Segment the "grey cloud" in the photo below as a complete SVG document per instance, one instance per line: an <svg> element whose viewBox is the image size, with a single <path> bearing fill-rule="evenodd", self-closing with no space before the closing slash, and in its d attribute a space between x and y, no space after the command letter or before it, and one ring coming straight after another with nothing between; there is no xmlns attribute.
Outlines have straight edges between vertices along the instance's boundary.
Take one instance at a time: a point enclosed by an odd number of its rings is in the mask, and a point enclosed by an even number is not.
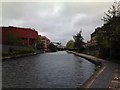
<svg viewBox="0 0 120 90"><path fill-rule="evenodd" d="M59 41L63 44L65 45L68 40L72 39L72 36L76 34L81 29L82 29L82 33L86 41L90 39L90 35L94 30L97 26L101 26L104 23L100 20L103 16L105 11L107 11L112 4L111 2L106 2L102 3L98 2L91 2L87 3L79 2L41 2L40 3L26 2L19 3L19 2L14 3L10 2L12 3L7 2L2 4L2 25L9 25L25 27L35 28L39 33L40 34L48 36L51 40L52 41Z"/></svg>

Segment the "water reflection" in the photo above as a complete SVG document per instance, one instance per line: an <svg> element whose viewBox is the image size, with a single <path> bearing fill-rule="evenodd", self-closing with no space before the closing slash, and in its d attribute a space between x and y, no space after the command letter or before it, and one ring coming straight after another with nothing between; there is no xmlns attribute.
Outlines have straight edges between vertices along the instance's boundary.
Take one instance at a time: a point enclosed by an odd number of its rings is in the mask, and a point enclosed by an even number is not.
<svg viewBox="0 0 120 90"><path fill-rule="evenodd" d="M80 57L78 57L72 54L68 54L67 52L63 51L59 52L49 53L45 53L38 55L27 57L14 59L3 61L3 87L9 87L20 88L18 87L27 88L74 88L78 87L82 84L93 74L94 70L94 64L93 64L86 60Z"/></svg>

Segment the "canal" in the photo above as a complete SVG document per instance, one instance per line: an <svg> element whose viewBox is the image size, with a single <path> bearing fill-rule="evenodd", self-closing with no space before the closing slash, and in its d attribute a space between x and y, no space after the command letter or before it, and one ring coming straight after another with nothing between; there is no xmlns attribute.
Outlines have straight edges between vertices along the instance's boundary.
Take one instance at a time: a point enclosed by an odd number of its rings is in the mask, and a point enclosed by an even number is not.
<svg viewBox="0 0 120 90"><path fill-rule="evenodd" d="M45 53L31 56L27 57L16 58L2 61L2 84L3 88L77 88L85 82L94 72L94 68L95 68L94 64L88 61L83 58L68 53L64 51L58 51L60 52L50 53Z"/></svg>

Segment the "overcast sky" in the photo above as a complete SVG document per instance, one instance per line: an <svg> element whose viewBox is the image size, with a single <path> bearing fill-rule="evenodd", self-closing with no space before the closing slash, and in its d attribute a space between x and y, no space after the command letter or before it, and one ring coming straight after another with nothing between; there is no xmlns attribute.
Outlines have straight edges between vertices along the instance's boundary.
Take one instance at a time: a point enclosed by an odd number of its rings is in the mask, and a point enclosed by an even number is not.
<svg viewBox="0 0 120 90"><path fill-rule="evenodd" d="M58 41L62 43L64 45L66 44L68 40L71 40L73 35L74 35L81 30L82 30L82 34L84 38L85 42L86 41L90 40L90 35L98 26L102 26L103 22L101 20L104 15L104 12L108 12L107 11L111 6L114 3L112 2L35 2L37 3L33 2L2 2L2 24L0 24L0 26L11 26L26 27L33 28L37 30L39 34L47 36L52 41Z"/></svg>

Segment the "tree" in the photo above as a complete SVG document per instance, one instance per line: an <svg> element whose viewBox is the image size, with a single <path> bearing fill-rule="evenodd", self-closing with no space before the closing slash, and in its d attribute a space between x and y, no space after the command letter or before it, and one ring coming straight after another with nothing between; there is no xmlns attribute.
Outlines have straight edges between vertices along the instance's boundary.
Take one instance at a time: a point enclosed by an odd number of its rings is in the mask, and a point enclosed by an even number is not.
<svg viewBox="0 0 120 90"><path fill-rule="evenodd" d="M120 18L120 0L118 3L118 15Z"/></svg>
<svg viewBox="0 0 120 90"><path fill-rule="evenodd" d="M113 39L111 41L111 50L110 54L111 58L118 59L120 59L120 52L119 54L120 48L120 22L119 25L118 25L113 33Z"/></svg>
<svg viewBox="0 0 120 90"><path fill-rule="evenodd" d="M82 34L81 36L82 31L78 32L74 37L73 35L74 41L74 48L78 50L80 52L82 52L84 49L83 43L84 45Z"/></svg>
<svg viewBox="0 0 120 90"><path fill-rule="evenodd" d="M71 40L67 42L66 47L68 49L73 49L74 47L74 42L75 41Z"/></svg>
<svg viewBox="0 0 120 90"><path fill-rule="evenodd" d="M97 32L97 36L96 37L99 48L99 56L102 58L108 58L110 55L109 50L110 52L110 43L111 45L110 40L110 29L109 25L105 24L107 25L102 26L101 29L100 28Z"/></svg>
<svg viewBox="0 0 120 90"><path fill-rule="evenodd" d="M109 9L107 13L105 12L104 11L105 15L102 20L106 23L108 23L114 20L113 19L113 18L119 15L120 11L119 10L119 3L115 2L114 3L110 9Z"/></svg>
<svg viewBox="0 0 120 90"><path fill-rule="evenodd" d="M119 5L116 1L113 6L112 4L112 8L109 9L107 13L105 13L105 17L103 17L103 20L105 24L104 25L101 30L98 34L97 38L100 49L100 55L109 58L107 57L114 58L118 58L119 56L118 52L119 48L120 39L119 38L120 34L119 33L120 17L120 11L119 11L120 9L118 7Z"/></svg>
<svg viewBox="0 0 120 90"><path fill-rule="evenodd" d="M50 43L49 46L49 50L52 52L56 52L57 51L57 47L52 43Z"/></svg>
<svg viewBox="0 0 120 90"><path fill-rule="evenodd" d="M39 50L43 50L44 49L44 45L40 37L38 37L36 41L36 48Z"/></svg>

